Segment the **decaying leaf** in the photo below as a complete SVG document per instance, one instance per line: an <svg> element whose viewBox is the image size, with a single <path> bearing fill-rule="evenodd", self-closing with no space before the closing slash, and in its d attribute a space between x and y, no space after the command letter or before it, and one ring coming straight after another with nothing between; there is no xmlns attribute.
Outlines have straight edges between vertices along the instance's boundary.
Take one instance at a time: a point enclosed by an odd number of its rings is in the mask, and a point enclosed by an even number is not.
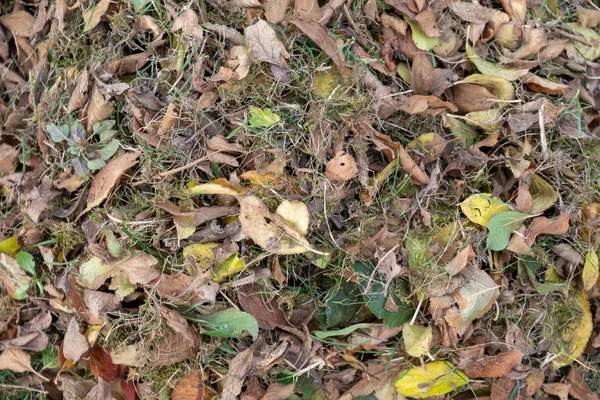
<svg viewBox="0 0 600 400"><path fill-rule="evenodd" d="M476 357L464 359L463 358L458 366L470 378L498 378L504 376L515 366L520 364L523 357L523 354L517 350L510 350L510 351L491 356Z"/></svg>
<svg viewBox="0 0 600 400"><path fill-rule="evenodd" d="M355 159L349 154L341 152L339 153L332 159L327 163L326 168L325 175L333 182L345 182L355 177L358 172L358 168Z"/></svg>
<svg viewBox="0 0 600 400"><path fill-rule="evenodd" d="M283 44L278 38L274 30L266 21L259 19L256 23L250 26L245 29L245 36L247 45L250 49L252 55L256 60L278 65L284 65L286 64L285 60L290 57Z"/></svg>
<svg viewBox="0 0 600 400"><path fill-rule="evenodd" d="M89 344L84 335L79 332L79 325L75 317L72 317L68 326L63 345L63 351L65 358L74 363L78 362L81 357L89 350Z"/></svg>
<svg viewBox="0 0 600 400"><path fill-rule="evenodd" d="M592 315L590 309L590 303L586 295L582 292L574 291L569 301L573 307L579 307L581 312L579 321L573 321L561 328L560 335L560 342L555 345L553 349L558 356L552 360L552 367L557 369L573 363L583 353L592 333L593 328Z"/></svg>
<svg viewBox="0 0 600 400"><path fill-rule="evenodd" d="M433 339L433 331L431 326L427 327L419 325L412 325L407 323L403 325L402 336L406 352L413 357L420 357L423 355L428 353Z"/></svg>
<svg viewBox="0 0 600 400"><path fill-rule="evenodd" d="M7 369L18 373L29 372L33 371L30 361L30 354L24 350L12 348L6 348L0 355L0 370Z"/></svg>
<svg viewBox="0 0 600 400"><path fill-rule="evenodd" d="M212 399L215 393L204 381L205 379L205 374L201 371L193 371L190 372L176 384L171 395L171 400L208 400Z"/></svg>

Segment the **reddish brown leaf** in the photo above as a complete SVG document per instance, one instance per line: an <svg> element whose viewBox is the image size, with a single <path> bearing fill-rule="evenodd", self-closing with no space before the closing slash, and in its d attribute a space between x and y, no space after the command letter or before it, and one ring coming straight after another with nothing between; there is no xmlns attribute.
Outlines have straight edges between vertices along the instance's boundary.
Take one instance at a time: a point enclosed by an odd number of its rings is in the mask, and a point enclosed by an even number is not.
<svg viewBox="0 0 600 400"><path fill-rule="evenodd" d="M201 371L193 371L188 374L176 384L171 396L171 400L211 400L216 393L211 388L204 383L204 373Z"/></svg>
<svg viewBox="0 0 600 400"><path fill-rule="evenodd" d="M486 356L479 358L467 358L460 361L458 368L464 371L466 375L472 378L497 378L505 376L514 366L520 364L524 354L516 350L510 350L510 351L491 356Z"/></svg>

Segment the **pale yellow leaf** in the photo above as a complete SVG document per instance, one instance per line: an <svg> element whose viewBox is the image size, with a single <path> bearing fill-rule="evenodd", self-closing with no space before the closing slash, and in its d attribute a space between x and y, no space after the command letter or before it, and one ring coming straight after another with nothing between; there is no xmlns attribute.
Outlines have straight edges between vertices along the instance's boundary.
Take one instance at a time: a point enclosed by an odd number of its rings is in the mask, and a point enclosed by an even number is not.
<svg viewBox="0 0 600 400"><path fill-rule="evenodd" d="M477 69L483 74L503 78L509 81L514 81L528 73L528 69L520 69L504 68L497 66L490 62L484 60L475 53L471 46L467 42L466 47L466 53L470 61L476 65Z"/></svg>
<svg viewBox="0 0 600 400"><path fill-rule="evenodd" d="M402 336L406 352L413 357L420 357L423 355L428 353L432 343L433 335L432 326L428 327L406 323L403 327Z"/></svg>
<svg viewBox="0 0 600 400"><path fill-rule="evenodd" d="M396 381L395 385L397 392L404 396L408 397L425 398L433 396L437 396L449 393L469 382L468 377L461 371L456 369L451 363L443 361L438 361L427 364L423 367L415 367L401 373L400 378Z"/></svg>
<svg viewBox="0 0 600 400"><path fill-rule="evenodd" d="M596 283L598 279L599 275L598 264L598 257L596 253L592 248L587 253L581 277L584 291L588 291L592 289Z"/></svg>
<svg viewBox="0 0 600 400"><path fill-rule="evenodd" d="M562 328L560 332L551 334L560 335L559 341L554 345L553 350L559 355L552 362L552 368L557 369L571 364L582 355L593 331L593 327L592 314L590 308L590 303L586 295L582 292L572 291L568 305L574 308L579 307L582 312L580 318L571 322Z"/></svg>

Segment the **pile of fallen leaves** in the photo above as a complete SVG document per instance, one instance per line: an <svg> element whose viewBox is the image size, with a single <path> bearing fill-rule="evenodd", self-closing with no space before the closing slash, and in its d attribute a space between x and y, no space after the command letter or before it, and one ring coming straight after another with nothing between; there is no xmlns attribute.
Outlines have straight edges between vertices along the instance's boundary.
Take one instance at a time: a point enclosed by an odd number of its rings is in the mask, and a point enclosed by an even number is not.
<svg viewBox="0 0 600 400"><path fill-rule="evenodd" d="M0 391L3 399L351 399L597 399L600 392L600 291L598 248L600 213L600 7L589 0L426 1L422 0L198 0L18 0L0 5Z"/></svg>

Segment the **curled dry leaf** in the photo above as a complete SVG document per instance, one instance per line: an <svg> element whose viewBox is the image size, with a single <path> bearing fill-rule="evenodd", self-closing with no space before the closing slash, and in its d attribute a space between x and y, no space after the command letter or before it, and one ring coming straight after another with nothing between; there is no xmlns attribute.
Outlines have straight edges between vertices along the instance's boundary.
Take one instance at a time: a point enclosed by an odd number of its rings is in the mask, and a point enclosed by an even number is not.
<svg viewBox="0 0 600 400"><path fill-rule="evenodd" d="M273 254L297 254L306 252L310 249L310 245L300 232L288 224L284 218L279 215L271 213L263 202L257 197L253 195L237 196L240 206L240 214L239 218L243 232L259 246Z"/></svg>
<svg viewBox="0 0 600 400"><path fill-rule="evenodd" d="M185 36L192 38L201 42L203 38L203 30L199 23L198 17L194 11L188 8L182 12L176 17L170 30L171 32L175 32L181 30Z"/></svg>
<svg viewBox="0 0 600 400"><path fill-rule="evenodd" d="M326 169L325 174L330 181L335 182L345 182L353 178L358 172L358 168L355 159L349 154L342 152L340 152L326 164Z"/></svg>
<svg viewBox="0 0 600 400"><path fill-rule="evenodd" d="M469 378L498 378L504 376L515 366L520 364L524 354L516 350L510 350L510 351L491 356L475 357L462 359L458 366L458 368L462 369Z"/></svg>
<svg viewBox="0 0 600 400"><path fill-rule="evenodd" d="M109 195L118 183L122 176L126 171L137 163L136 161L140 154L139 152L133 152L131 153L126 153L111 160L104 166L94 178L92 182L88 193L86 209L80 214L78 218L103 202Z"/></svg>
<svg viewBox="0 0 600 400"><path fill-rule="evenodd" d="M529 89L533 91L538 92L554 95L562 95L566 94L569 89L569 86L559 83L553 82L549 80L530 73L529 73L522 77L521 81L525 83Z"/></svg>

